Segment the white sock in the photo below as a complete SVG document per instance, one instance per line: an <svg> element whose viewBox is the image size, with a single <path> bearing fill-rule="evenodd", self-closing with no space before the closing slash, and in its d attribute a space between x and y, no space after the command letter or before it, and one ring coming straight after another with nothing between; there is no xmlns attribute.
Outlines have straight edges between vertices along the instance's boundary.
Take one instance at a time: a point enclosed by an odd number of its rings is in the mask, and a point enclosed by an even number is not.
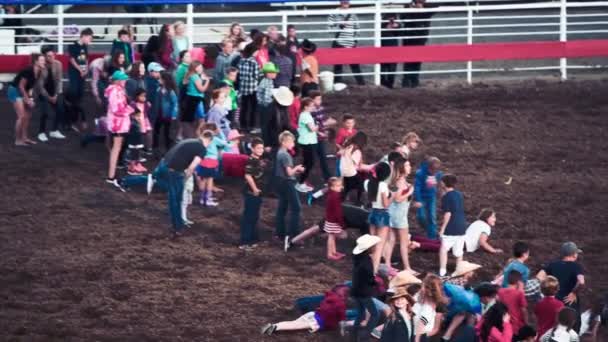
<svg viewBox="0 0 608 342"><path fill-rule="evenodd" d="M312 197L315 199L317 199L321 197L325 194L324 190L320 190L316 191L316 192L312 194Z"/></svg>
<svg viewBox="0 0 608 342"><path fill-rule="evenodd" d="M447 270L445 269L440 269L439 272L439 276L442 277L446 275L447 274Z"/></svg>

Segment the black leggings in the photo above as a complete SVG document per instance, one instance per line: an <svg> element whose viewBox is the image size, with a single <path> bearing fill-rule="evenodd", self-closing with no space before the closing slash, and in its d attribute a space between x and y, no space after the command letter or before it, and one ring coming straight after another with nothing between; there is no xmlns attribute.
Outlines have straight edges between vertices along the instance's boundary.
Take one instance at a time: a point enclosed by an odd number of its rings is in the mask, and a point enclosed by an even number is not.
<svg viewBox="0 0 608 342"><path fill-rule="evenodd" d="M342 195L342 200L344 201L347 199L348 195L351 190L356 190L357 194L357 199L356 203L359 204L361 203L361 198L363 190L363 181L359 174L351 177L343 177L344 189Z"/></svg>
<svg viewBox="0 0 608 342"><path fill-rule="evenodd" d="M314 157L316 149L317 144L311 144L307 145L299 145L302 152L303 160L303 165L305 169L300 176L299 182L304 183L307 179L314 165Z"/></svg>
<svg viewBox="0 0 608 342"><path fill-rule="evenodd" d="M256 120L255 118L257 103L256 92L252 93L254 94L244 95L241 98L241 104L239 122L240 120L240 128L244 130L248 130L254 128Z"/></svg>
<svg viewBox="0 0 608 342"><path fill-rule="evenodd" d="M162 127L163 131L163 135L165 140L165 146L166 150L169 150L172 144L172 141L170 137L171 121L169 120L164 120L158 117L155 122L153 133L153 148L156 149L159 147L160 139L159 135Z"/></svg>

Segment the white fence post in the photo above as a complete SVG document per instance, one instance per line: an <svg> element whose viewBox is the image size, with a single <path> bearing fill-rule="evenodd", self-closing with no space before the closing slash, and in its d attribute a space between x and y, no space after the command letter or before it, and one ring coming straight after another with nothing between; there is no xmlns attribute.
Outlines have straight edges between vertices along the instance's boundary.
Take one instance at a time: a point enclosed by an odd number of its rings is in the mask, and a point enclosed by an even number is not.
<svg viewBox="0 0 608 342"><path fill-rule="evenodd" d="M381 13L382 9L382 5L381 1L377 1L375 6L374 23L374 47L381 47L381 30L382 24L381 26L382 17ZM381 83L381 69L380 64L374 64L374 84L378 87Z"/></svg>
<svg viewBox="0 0 608 342"><path fill-rule="evenodd" d="M473 41L473 11L470 7L467 11L467 45L472 45ZM467 82L469 85L472 84L472 61L467 61Z"/></svg>
<svg viewBox="0 0 608 342"><path fill-rule="evenodd" d="M560 5L560 42L567 42L567 0L561 0ZM563 57L564 58L560 58L560 66L561 80L563 81L567 80L567 58Z"/></svg>
<svg viewBox="0 0 608 342"><path fill-rule="evenodd" d="M57 50L58 54L63 54L64 50L64 6L62 5L56 5L55 10L57 14L57 43L58 45Z"/></svg>
<svg viewBox="0 0 608 342"><path fill-rule="evenodd" d="M282 32L283 36L287 37L287 33L288 19L287 14L282 14Z"/></svg>
<svg viewBox="0 0 608 342"><path fill-rule="evenodd" d="M190 48L191 50L194 45L194 6L192 3L188 4L187 5L187 15L186 20L187 30L187 34L189 41L189 50Z"/></svg>

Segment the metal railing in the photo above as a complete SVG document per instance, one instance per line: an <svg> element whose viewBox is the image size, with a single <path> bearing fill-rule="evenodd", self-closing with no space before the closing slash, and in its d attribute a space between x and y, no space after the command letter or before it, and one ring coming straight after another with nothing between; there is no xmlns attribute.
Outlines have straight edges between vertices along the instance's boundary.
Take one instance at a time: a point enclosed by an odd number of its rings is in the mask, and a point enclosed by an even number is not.
<svg viewBox="0 0 608 342"><path fill-rule="evenodd" d="M420 37L414 33L421 28L401 28L397 37L382 37L385 14L401 16L412 13L429 12L435 14L429 19L430 29L428 36L428 44L469 44L493 42L554 41L566 41L570 39L608 39L608 1L586 2L532 2L509 4L491 4L492 0L482 0L459 6L442 6L420 9L405 8L394 4L410 1L395 0L370 2L373 6L347 9L306 9L250 12L218 12L214 13L196 12L193 5L188 5L183 13L64 13L63 6L57 5L55 14L35 14L7 15L3 18L20 18L24 20L28 28L39 30L40 35L24 34L16 35L17 39L44 40L44 42L19 42L15 45L23 52L28 52L24 47L35 49L43 44L55 44L62 53L66 44L78 38L78 28L91 27L101 39L95 39L92 48L107 51L119 28L135 19L154 19L160 23L181 20L187 24L187 34L194 45L220 42L232 22L239 21L246 30L257 28L264 30L267 26L275 25L285 34L289 24L296 25L300 39L307 38L315 42L321 47L329 47L334 38L336 30L328 28L328 15L336 13L347 13L356 14L359 20L358 45L380 47L385 39L399 39L403 41ZM467 81L471 84L474 73L510 71L559 71L560 77L565 80L568 76L568 69L605 68L608 64L608 59L587 59L582 63L570 65L564 57L558 63L550 60L515 62L505 62L427 63L420 74L466 74ZM158 25L153 26L150 33L150 25L138 25L137 44L143 44L153 32L158 32ZM374 75L374 83L379 84L381 75L380 64L363 67L363 75ZM397 17L397 22L406 23L415 21ZM12 42L0 41L0 47L13 44ZM406 74L398 70L395 74ZM112 23L107 22L110 16Z"/></svg>

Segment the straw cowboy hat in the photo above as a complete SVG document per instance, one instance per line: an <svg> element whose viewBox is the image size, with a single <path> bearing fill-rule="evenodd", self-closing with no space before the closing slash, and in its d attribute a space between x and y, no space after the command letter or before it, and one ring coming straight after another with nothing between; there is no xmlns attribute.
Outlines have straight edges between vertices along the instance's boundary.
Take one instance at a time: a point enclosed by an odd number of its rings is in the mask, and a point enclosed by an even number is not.
<svg viewBox="0 0 608 342"><path fill-rule="evenodd" d="M459 277L476 270L482 267L481 265L472 263L467 261L461 261L461 262L457 264L455 271L452 273L451 277Z"/></svg>
<svg viewBox="0 0 608 342"><path fill-rule="evenodd" d="M400 271L389 283L389 288L394 289L395 289L402 286L422 283L422 281L418 278L413 275L408 271Z"/></svg>
<svg viewBox="0 0 608 342"><path fill-rule="evenodd" d="M280 86L280 87L273 89L272 90L272 94L275 99L280 105L285 106L289 106L293 103L294 99L294 95L293 94L289 88L285 86Z"/></svg>
<svg viewBox="0 0 608 342"><path fill-rule="evenodd" d="M380 243L380 238L376 236L375 236L367 234L360 236L356 241L357 245L353 250L353 254L356 255L360 254L377 244L379 241Z"/></svg>
<svg viewBox="0 0 608 342"><path fill-rule="evenodd" d="M402 297L406 297L407 298L410 305L413 305L415 302L410 294L408 293L406 288L402 287L401 288L397 288L394 293L390 296L390 300L394 300Z"/></svg>

